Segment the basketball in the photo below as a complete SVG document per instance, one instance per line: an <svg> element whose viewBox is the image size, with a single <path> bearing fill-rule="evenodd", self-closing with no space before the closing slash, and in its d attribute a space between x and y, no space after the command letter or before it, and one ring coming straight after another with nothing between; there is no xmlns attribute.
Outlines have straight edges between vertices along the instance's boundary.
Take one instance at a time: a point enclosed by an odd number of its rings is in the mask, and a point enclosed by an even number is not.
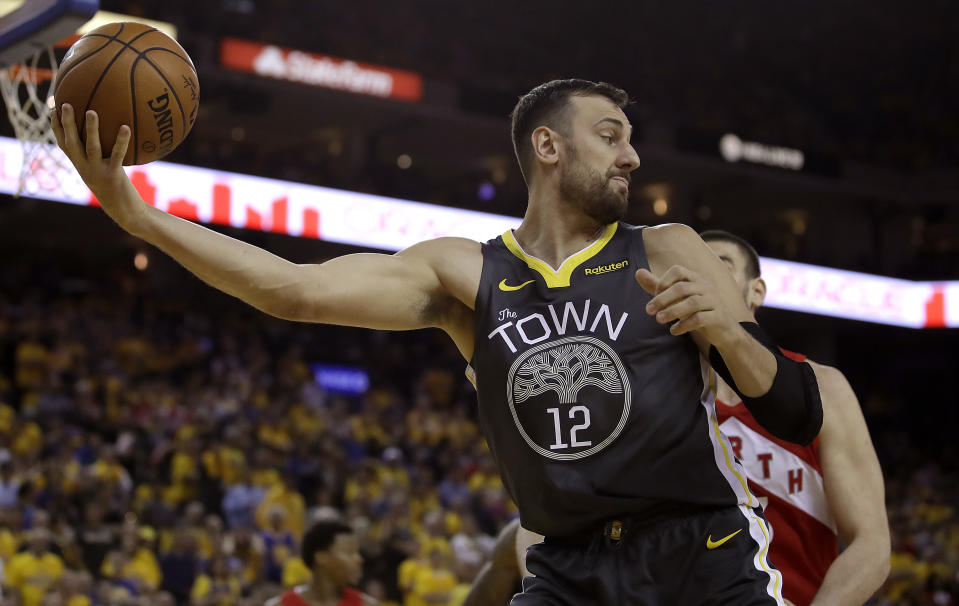
<svg viewBox="0 0 959 606"><path fill-rule="evenodd" d="M130 143L122 164L127 165L145 164L164 157L179 145L189 133L197 115L199 100L199 82L193 62L183 48L174 40L152 26L134 22L118 22L104 25L87 33L69 48L54 80L54 100L59 109L65 102L73 106L80 138L85 138L85 116L88 109L98 113L101 148L105 157L109 157L121 125L127 124L132 130Z"/></svg>

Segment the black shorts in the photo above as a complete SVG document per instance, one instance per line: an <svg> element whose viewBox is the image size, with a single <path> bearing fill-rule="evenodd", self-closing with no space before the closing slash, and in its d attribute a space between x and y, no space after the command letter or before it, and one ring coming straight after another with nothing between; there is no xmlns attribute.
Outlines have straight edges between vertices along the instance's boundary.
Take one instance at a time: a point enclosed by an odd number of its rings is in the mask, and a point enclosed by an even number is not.
<svg viewBox="0 0 959 606"><path fill-rule="evenodd" d="M713 606L782 606L782 576L768 561L770 530L759 509L733 506L713 509L671 519L646 527L628 520L610 521L605 528L576 538L549 538L528 548L526 562L532 576L523 580L523 592L513 597L510 606Z"/></svg>

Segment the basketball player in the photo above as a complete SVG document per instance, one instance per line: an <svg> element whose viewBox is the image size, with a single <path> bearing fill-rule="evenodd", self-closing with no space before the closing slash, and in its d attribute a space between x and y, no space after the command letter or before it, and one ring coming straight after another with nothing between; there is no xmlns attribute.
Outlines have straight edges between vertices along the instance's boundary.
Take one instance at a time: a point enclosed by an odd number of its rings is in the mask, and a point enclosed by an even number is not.
<svg viewBox="0 0 959 606"><path fill-rule="evenodd" d="M774 531L770 557L784 575L784 597L798 606L864 603L884 582L890 567L890 540L881 469L857 399L845 377L838 369L808 361L818 377L824 413L822 431L808 447L787 443L769 434L752 418L733 389L719 378L716 393L716 409L721 428L748 472L750 489L763 501L764 512ZM767 288L760 274L758 254L750 244L738 236L718 230L704 232L700 235L730 269L752 314L763 303ZM789 353L796 360L805 360L805 356ZM846 548L838 553L840 539Z"/></svg>
<svg viewBox="0 0 959 606"><path fill-rule="evenodd" d="M761 428L742 405L739 396L719 379L715 402L721 430L729 438L734 454L747 468L750 489L763 503L763 511L773 530L770 558L784 576L783 596L797 606L864 603L882 584L889 571L890 543L882 475L857 399L840 370L809 361L818 377L825 418L819 437L806 447L780 441ZM512 523L502 530L491 558L481 570L463 606L505 605L517 590L521 579L529 574L523 563L526 548L543 538ZM699 234L730 269L751 314L764 302L766 287L759 273L759 258L753 247L740 237L718 230ZM846 547L840 555L837 532Z"/></svg>
<svg viewBox="0 0 959 606"><path fill-rule="evenodd" d="M755 417L775 436L809 444L819 432L822 410L813 369L783 355L752 320L727 269L692 229L678 224L643 229L619 222L627 210L630 173L639 166L624 108L628 96L614 86L566 79L542 84L520 99L512 115L513 142L530 194L522 225L485 244L455 237L425 241L394 255L352 254L317 265L299 265L144 204L121 168L131 129L123 126L108 160L100 154L97 115L87 113L85 144L75 131L73 109L65 105L52 118L57 140L106 211L124 229L164 250L203 280L273 316L293 320L397 330L437 327L448 333L470 365L469 373L477 386L481 424L507 488L518 505L524 526L548 538L528 552L527 565L536 577L527 582L515 604L696 604L706 599L743 605L781 604L781 575L768 564L769 533L728 442L722 438L711 407L705 354L738 391ZM709 536L729 537L714 545Z"/></svg>
<svg viewBox="0 0 959 606"><path fill-rule="evenodd" d="M370 606L376 604L375 600L350 587L361 579L363 558L360 553L358 541L349 526L337 520L322 520L311 527L303 537L301 556L313 574L309 584L293 588L282 595L267 602L265 606Z"/></svg>

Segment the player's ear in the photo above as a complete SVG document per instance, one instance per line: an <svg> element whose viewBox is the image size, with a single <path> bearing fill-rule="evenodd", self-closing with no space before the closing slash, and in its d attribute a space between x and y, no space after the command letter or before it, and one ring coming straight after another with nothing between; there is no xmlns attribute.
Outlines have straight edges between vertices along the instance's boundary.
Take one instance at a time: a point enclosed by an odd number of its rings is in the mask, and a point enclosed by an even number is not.
<svg viewBox="0 0 959 606"><path fill-rule="evenodd" d="M533 153L538 163L553 165L559 162L559 148L562 144L559 140L558 133L546 126L539 126L531 133L531 140Z"/></svg>
<svg viewBox="0 0 959 606"><path fill-rule="evenodd" d="M749 285L749 289L747 303L747 307L752 311L754 311L761 306L764 302L767 290L764 280L760 277L750 280Z"/></svg>

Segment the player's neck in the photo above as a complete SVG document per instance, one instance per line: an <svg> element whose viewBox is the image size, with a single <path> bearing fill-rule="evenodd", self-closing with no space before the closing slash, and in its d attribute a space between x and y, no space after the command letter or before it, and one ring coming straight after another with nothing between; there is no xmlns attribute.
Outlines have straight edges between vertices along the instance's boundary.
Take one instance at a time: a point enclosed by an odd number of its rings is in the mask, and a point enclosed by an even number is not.
<svg viewBox="0 0 959 606"><path fill-rule="evenodd" d="M573 205L560 201L556 198L548 199L547 195L533 188L530 192L528 209L520 226L514 230L514 236L525 252L546 262L555 269L568 257L587 247L601 236L606 226L585 215Z"/></svg>
<svg viewBox="0 0 959 606"><path fill-rule="evenodd" d="M343 597L345 587L336 585L323 575L314 573L314 577L301 596L313 606L335 606L339 604Z"/></svg>

